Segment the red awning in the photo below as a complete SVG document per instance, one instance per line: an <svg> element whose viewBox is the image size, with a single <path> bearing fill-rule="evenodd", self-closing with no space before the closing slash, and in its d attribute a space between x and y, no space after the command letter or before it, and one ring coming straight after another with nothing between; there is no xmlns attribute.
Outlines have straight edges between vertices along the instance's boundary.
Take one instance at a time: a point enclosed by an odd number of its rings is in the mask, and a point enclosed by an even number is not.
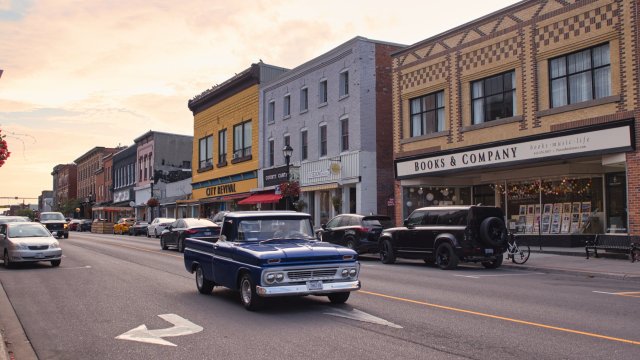
<svg viewBox="0 0 640 360"><path fill-rule="evenodd" d="M238 202L238 204L243 205L247 204L270 203L275 203L279 201L283 197L279 194L269 193L264 193L262 194L255 194L248 197Z"/></svg>

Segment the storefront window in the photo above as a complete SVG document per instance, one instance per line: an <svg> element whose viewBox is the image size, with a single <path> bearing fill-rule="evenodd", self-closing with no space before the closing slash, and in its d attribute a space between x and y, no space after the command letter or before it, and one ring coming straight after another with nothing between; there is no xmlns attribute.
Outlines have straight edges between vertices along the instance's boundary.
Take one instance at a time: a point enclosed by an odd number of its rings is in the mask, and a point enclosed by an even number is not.
<svg viewBox="0 0 640 360"><path fill-rule="evenodd" d="M537 181L507 182L506 186L496 185L496 189L507 197L506 214L510 231L527 234L573 234L580 233L595 234L604 232L603 186L601 176L591 178L566 178Z"/></svg>
<svg viewBox="0 0 640 360"><path fill-rule="evenodd" d="M607 212L607 233L627 233L627 217L626 178L624 172L606 174Z"/></svg>
<svg viewBox="0 0 640 360"><path fill-rule="evenodd" d="M320 224L326 224L330 218L331 210L331 197L329 191L318 191L320 202Z"/></svg>
<svg viewBox="0 0 640 360"><path fill-rule="evenodd" d="M421 207L432 206L465 205L471 205L471 187L447 187L425 186L411 186L403 188L403 196L404 202L403 207L404 211L403 218L405 218L414 210Z"/></svg>

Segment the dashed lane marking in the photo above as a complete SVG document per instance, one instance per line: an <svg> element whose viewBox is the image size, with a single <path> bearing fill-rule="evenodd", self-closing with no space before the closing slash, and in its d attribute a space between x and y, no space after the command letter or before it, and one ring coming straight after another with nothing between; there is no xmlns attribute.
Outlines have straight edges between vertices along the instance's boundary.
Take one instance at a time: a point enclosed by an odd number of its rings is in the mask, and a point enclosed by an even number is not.
<svg viewBox="0 0 640 360"><path fill-rule="evenodd" d="M539 275L544 273L533 272L531 273L518 273L498 274L468 275L461 275L457 274L453 276L459 277L472 278L477 279L483 277L495 277L516 276L520 276Z"/></svg>
<svg viewBox="0 0 640 360"><path fill-rule="evenodd" d="M640 298L640 292L612 292L596 291L592 291L595 293L611 295L622 296L629 297Z"/></svg>

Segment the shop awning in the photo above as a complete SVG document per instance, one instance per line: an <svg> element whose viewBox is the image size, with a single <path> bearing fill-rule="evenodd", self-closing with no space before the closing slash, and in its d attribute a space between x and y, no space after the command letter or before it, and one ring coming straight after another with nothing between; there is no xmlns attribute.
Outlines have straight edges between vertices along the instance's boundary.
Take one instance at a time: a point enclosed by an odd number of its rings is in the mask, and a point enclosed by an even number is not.
<svg viewBox="0 0 640 360"><path fill-rule="evenodd" d="M249 196L249 197L238 202L238 204L243 205L247 204L270 203L275 203L281 200L281 194L269 193L264 193L262 194L256 194Z"/></svg>
<svg viewBox="0 0 640 360"><path fill-rule="evenodd" d="M245 198L249 196L249 193L244 193L240 194L235 194L223 196L213 197L200 199L197 201L201 204L204 204L230 201Z"/></svg>
<svg viewBox="0 0 640 360"><path fill-rule="evenodd" d="M327 184L323 184L307 186L303 186L299 189L304 192L315 191L326 190L338 188L338 184L336 183L329 183Z"/></svg>

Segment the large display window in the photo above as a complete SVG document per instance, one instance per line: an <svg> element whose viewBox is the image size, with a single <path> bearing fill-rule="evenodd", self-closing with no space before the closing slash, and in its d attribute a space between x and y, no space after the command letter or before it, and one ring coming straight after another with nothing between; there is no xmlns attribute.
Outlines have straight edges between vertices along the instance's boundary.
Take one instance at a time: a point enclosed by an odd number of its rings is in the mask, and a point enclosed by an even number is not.
<svg viewBox="0 0 640 360"><path fill-rule="evenodd" d="M506 214L509 230L515 233L522 234L556 235L561 234L597 234L605 232L603 184L602 177L564 177L555 179L521 181L495 185L496 190L505 196L506 207L502 206Z"/></svg>
<svg viewBox="0 0 640 360"><path fill-rule="evenodd" d="M471 187L458 187L418 185L419 186L411 186L403 187L403 197L404 201L403 208L403 218L406 218L415 209L428 206L471 205Z"/></svg>

